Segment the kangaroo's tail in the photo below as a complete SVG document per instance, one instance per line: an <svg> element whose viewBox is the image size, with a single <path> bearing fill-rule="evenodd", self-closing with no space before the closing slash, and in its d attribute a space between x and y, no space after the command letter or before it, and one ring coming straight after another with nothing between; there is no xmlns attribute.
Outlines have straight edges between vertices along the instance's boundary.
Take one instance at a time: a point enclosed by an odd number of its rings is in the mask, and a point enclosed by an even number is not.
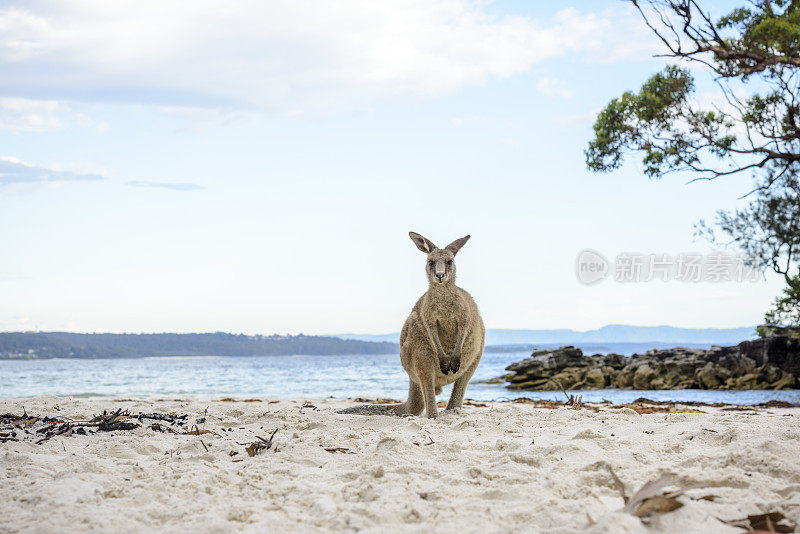
<svg viewBox="0 0 800 534"><path fill-rule="evenodd" d="M390 415L399 416L409 414L404 403L402 404L384 405L378 404L367 404L354 406L340 410L337 410L336 413L341 414L372 415Z"/></svg>

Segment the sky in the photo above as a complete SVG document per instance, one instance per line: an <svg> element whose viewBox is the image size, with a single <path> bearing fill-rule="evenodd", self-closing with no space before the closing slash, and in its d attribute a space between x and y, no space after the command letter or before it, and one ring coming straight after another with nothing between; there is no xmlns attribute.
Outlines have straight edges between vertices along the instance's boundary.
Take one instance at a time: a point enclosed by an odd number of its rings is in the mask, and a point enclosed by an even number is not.
<svg viewBox="0 0 800 534"><path fill-rule="evenodd" d="M413 229L442 247L465 234L473 236L457 256L458 283L473 295L489 328L591 328L612 324L734 327L758 324L782 283L772 275L754 282L605 281L585 286L575 276L577 253L590 248L613 260L619 254L711 253L710 245L694 237L693 224L718 210L740 206L752 180L747 175L690 184L681 175L649 181L635 157L611 175L588 172L582 153L591 137L594 116L610 99L638 86L662 66L659 46L629 3L614 1L558 2L435 0L306 2L296 0L216 2L1 0L0 5L0 330L63 330L89 332L385 333L397 331L425 288L424 259L407 235ZM698 97L714 99L713 87L700 81ZM716 16L725 12L723 4L705 3Z"/></svg>

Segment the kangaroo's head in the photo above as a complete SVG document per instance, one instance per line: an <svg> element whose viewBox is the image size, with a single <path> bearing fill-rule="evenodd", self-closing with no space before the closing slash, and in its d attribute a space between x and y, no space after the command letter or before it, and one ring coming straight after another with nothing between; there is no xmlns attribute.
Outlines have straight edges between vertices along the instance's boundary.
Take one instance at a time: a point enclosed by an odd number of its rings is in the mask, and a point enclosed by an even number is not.
<svg viewBox="0 0 800 534"><path fill-rule="evenodd" d="M410 237L417 247L427 255L426 267L426 271L429 282L432 287L436 287L453 284L455 280L456 266L455 268L454 257L467 241L471 237L468 235L456 240L451 243L444 248L440 249L434 245L431 241L421 235L414 232L409 232Z"/></svg>

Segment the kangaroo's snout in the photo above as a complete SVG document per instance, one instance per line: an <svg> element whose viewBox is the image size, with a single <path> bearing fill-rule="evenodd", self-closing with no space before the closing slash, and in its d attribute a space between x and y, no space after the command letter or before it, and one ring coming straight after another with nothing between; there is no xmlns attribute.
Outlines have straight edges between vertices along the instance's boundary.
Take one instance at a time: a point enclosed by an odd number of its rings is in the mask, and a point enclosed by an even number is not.
<svg viewBox="0 0 800 534"><path fill-rule="evenodd" d="M446 272L445 263L441 261L437 262L436 262L434 270L435 277L440 281L445 277Z"/></svg>

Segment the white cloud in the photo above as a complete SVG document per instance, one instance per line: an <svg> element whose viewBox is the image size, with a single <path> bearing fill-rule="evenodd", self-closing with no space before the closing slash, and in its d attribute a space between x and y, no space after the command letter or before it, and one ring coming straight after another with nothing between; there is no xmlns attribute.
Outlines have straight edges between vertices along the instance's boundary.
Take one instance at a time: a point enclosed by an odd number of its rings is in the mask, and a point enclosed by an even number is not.
<svg viewBox="0 0 800 534"><path fill-rule="evenodd" d="M538 91L548 97L553 98L566 99L571 98L574 94L574 90L570 88L564 80L550 77L544 77L538 79L536 83L536 87Z"/></svg>
<svg viewBox="0 0 800 534"><path fill-rule="evenodd" d="M602 58L623 57L638 46L634 33L621 31L621 19L627 21L632 13L613 10L601 15L565 10L545 21L519 16L493 16L486 11L484 2L464 0L349 0L322 2L287 0L226 2L199 0L190 3L136 0L63 2L34 0L0 12L0 93L59 100L110 100L172 106L257 108L291 114L358 105L399 96L426 97L447 94L463 87L527 71L535 63L573 53L592 54Z"/></svg>
<svg viewBox="0 0 800 534"><path fill-rule="evenodd" d="M18 131L46 131L61 128L63 124L62 117L65 108L54 100L34 100L19 98L0 98L0 129Z"/></svg>
<svg viewBox="0 0 800 534"><path fill-rule="evenodd" d="M15 184L36 184L83 181L91 181L104 180L105 176L94 173L43 167L24 162L16 158L0 156L0 187Z"/></svg>
<svg viewBox="0 0 800 534"><path fill-rule="evenodd" d="M39 100L24 98L0 98L0 130L38 132L56 130L74 124L83 127L93 127L101 131L106 129L107 125L103 123L97 123L84 114L74 112L70 107L54 100Z"/></svg>

